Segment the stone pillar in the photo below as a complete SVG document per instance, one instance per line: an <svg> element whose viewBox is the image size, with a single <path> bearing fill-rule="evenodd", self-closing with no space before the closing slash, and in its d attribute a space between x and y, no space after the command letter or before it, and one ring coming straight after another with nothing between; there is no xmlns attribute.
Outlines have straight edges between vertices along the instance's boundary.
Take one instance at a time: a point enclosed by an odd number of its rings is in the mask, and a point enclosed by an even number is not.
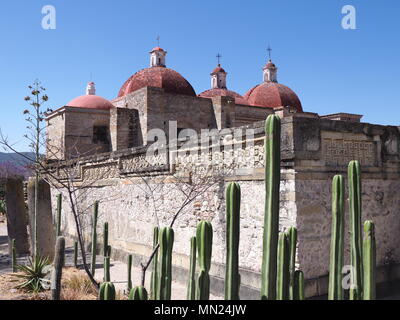
<svg viewBox="0 0 400 320"><path fill-rule="evenodd" d="M217 124L217 129L220 130L226 128L230 128L235 126L235 99L231 97L223 96L217 96L212 98L215 119Z"/></svg>
<svg viewBox="0 0 400 320"><path fill-rule="evenodd" d="M13 178L8 178L6 182L5 197L6 202L7 218L7 227L9 242L9 252L11 256L11 240L15 238L15 242L17 254L29 254L29 245L27 227L27 222L28 222L24 196L23 183L21 179Z"/></svg>
<svg viewBox="0 0 400 320"><path fill-rule="evenodd" d="M38 203L38 210L36 218L37 228L37 245L39 256L48 256L51 261L54 257L55 243L55 225L53 222L50 187L48 183L42 179L39 180ZM32 251L33 253L34 227L35 197L35 178L30 178L28 184L28 203L29 213L30 239Z"/></svg>

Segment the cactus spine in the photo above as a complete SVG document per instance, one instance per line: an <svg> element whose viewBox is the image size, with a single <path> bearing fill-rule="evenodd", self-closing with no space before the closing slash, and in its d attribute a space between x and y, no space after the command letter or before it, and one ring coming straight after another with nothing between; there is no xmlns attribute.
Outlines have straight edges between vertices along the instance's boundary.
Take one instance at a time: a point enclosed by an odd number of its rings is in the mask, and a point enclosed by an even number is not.
<svg viewBox="0 0 400 320"><path fill-rule="evenodd" d="M281 134L280 119L277 115L269 115L266 121L265 132L265 186L266 190L265 201L264 229L263 234L263 247L262 270L261 299L275 300L276 295L277 254L278 235L279 229L279 198L280 176L280 136Z"/></svg>
<svg viewBox="0 0 400 320"><path fill-rule="evenodd" d="M342 284L343 255L344 243L344 193L345 195L344 186L344 180L342 175L337 175L333 177L332 186L332 224L331 239L330 256L329 279L329 283L328 300L343 300L344 296L344 292Z"/></svg>
<svg viewBox="0 0 400 320"><path fill-rule="evenodd" d="M366 221L364 224L364 232L363 253L364 263L363 270L364 274L363 288L363 300L374 300L376 297L376 276L375 272L376 264L376 252L375 231L375 227L373 221Z"/></svg>
<svg viewBox="0 0 400 320"><path fill-rule="evenodd" d="M74 267L77 268L78 264L78 243L76 240L74 243Z"/></svg>
<svg viewBox="0 0 400 320"><path fill-rule="evenodd" d="M145 287L141 286L134 287L136 288L131 289L129 296L129 300L148 300L148 295L146 290Z"/></svg>
<svg viewBox="0 0 400 320"><path fill-rule="evenodd" d="M131 275L132 267L132 255L128 255L127 271L128 277L127 284L127 288L128 292L130 292L132 288L132 279Z"/></svg>
<svg viewBox="0 0 400 320"><path fill-rule="evenodd" d="M51 278L51 292L52 300L60 300L61 292L61 286L62 270L64 263L65 242L65 238L63 237L58 237L56 242L55 255L52 271Z"/></svg>
<svg viewBox="0 0 400 320"><path fill-rule="evenodd" d="M96 265L97 244L97 226L98 212L99 202L95 200L94 205L93 217L92 226L92 235L91 254L91 273L93 277L95 275Z"/></svg>
<svg viewBox="0 0 400 320"><path fill-rule="evenodd" d="M294 280L295 266L296 260L297 238L297 229L294 227L289 227L286 232L288 238L289 248L289 298L290 300L294 300Z"/></svg>
<svg viewBox="0 0 400 320"><path fill-rule="evenodd" d="M103 232L103 256L105 257L109 256L108 253L109 249L108 240L108 222L106 222L104 223Z"/></svg>
<svg viewBox="0 0 400 320"><path fill-rule="evenodd" d="M61 236L61 221L62 203L62 196L63 195L59 194L57 196L57 208L56 210L57 214L56 229L56 233L57 237L60 236Z"/></svg>
<svg viewBox="0 0 400 320"><path fill-rule="evenodd" d="M362 254L362 240L361 217L361 171L359 161L352 160L349 164L348 168L349 190L350 227L351 258L352 272L352 283L353 285L350 290L350 300L362 300L362 281L363 274L362 261L363 263Z"/></svg>
<svg viewBox="0 0 400 320"><path fill-rule="evenodd" d="M17 272L17 267L16 254L16 250L15 239L12 239L11 244L11 250L12 258L11 256L12 267L12 271L13 273Z"/></svg>
<svg viewBox="0 0 400 320"><path fill-rule="evenodd" d="M294 274L294 293L293 300L305 300L304 283L304 275L302 271L300 270L296 270Z"/></svg>
<svg viewBox="0 0 400 320"><path fill-rule="evenodd" d="M157 295L158 282L159 278L158 269L158 254L155 254L153 258L152 265L151 281L150 290L150 296L151 300L155 300ZM153 250L155 249L158 244L159 229L158 227L154 227L153 236Z"/></svg>
<svg viewBox="0 0 400 320"><path fill-rule="evenodd" d="M289 296L289 285L290 281L289 266L290 261L289 260L289 244L288 237L286 233L279 233L278 248L277 272L277 280L276 284L277 290L277 300L287 300Z"/></svg>
<svg viewBox="0 0 400 320"><path fill-rule="evenodd" d="M190 241L191 250L190 253L190 263L189 276L187 288L187 300L195 300L196 286L195 274L196 264L196 237L192 237Z"/></svg>
<svg viewBox="0 0 400 320"><path fill-rule="evenodd" d="M226 262L225 285L225 300L239 300L240 277L239 272L239 252L240 226L240 209L241 191L239 183L229 183L226 193L226 241L227 245Z"/></svg>
<svg viewBox="0 0 400 320"><path fill-rule="evenodd" d="M157 300L171 300L171 284L172 278L171 274L172 270L172 254L174 238L174 232L172 228L168 227L164 227L160 229L159 236L159 245L160 243L159 252L159 259L160 263L159 270L159 275L157 295Z"/></svg>
<svg viewBox="0 0 400 320"><path fill-rule="evenodd" d="M197 225L196 238L197 243L198 263L200 272L199 272L197 284L197 289L196 300L209 300L210 282L209 275L209 271L211 266L212 248L213 231L211 223L207 221L202 221Z"/></svg>
<svg viewBox="0 0 400 320"><path fill-rule="evenodd" d="M103 282L100 287L99 294L99 300L115 300L116 296L116 291L114 286L113 283L109 282Z"/></svg>

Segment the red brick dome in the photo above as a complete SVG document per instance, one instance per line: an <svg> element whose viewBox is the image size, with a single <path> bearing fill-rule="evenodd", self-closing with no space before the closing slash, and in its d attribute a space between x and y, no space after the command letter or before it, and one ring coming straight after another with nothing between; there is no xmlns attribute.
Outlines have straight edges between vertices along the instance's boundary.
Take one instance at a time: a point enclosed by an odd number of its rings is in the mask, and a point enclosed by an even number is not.
<svg viewBox="0 0 400 320"><path fill-rule="evenodd" d="M249 105L249 103L239 94L233 91L227 89L217 88L213 88L215 89L210 89L203 92L198 95L199 97L210 98L217 96L227 96L235 98L235 102L236 104L240 104Z"/></svg>
<svg viewBox="0 0 400 320"><path fill-rule="evenodd" d="M114 105L108 100L99 96L93 95L82 95L70 101L66 106L83 108L108 110L114 108Z"/></svg>
<svg viewBox="0 0 400 320"><path fill-rule="evenodd" d="M299 113L303 111L301 102L295 92L288 87L283 85L276 82L265 82L254 87L247 92L244 97L250 105L266 107L270 108L274 108L282 106L291 106L296 108Z"/></svg>
<svg viewBox="0 0 400 320"><path fill-rule="evenodd" d="M126 81L122 87L119 92L118 97L121 97L147 86L163 88L166 92L170 93L188 95L193 96L197 96L193 88L189 82L182 76L177 72L171 69L164 67L158 66L154 66L139 71L132 76Z"/></svg>

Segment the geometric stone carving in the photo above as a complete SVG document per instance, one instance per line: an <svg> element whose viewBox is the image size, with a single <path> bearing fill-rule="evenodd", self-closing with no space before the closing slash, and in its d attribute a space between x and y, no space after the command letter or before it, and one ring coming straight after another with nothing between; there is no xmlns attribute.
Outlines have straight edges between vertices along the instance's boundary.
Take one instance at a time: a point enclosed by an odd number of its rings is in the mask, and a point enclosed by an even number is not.
<svg viewBox="0 0 400 320"><path fill-rule="evenodd" d="M356 160L360 161L360 164L366 166L377 166L377 152L376 143L372 141L348 140L340 139L324 138L323 141L323 156L325 160L325 164L328 166L347 166L351 160Z"/></svg>

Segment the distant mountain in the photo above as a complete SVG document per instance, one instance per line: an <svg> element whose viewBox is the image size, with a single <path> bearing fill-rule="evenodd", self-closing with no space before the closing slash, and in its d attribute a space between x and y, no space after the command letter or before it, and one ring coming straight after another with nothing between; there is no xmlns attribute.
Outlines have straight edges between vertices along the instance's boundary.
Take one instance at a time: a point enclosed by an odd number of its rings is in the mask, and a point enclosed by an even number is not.
<svg viewBox="0 0 400 320"><path fill-rule="evenodd" d="M24 152L20 154L12 153L4 153L0 152L0 178L4 178L12 176L23 176L26 178L31 175L32 170L29 168L30 162L27 158L34 159L36 155L32 152Z"/></svg>
<svg viewBox="0 0 400 320"><path fill-rule="evenodd" d="M29 161L25 158L23 157L25 156L29 158L34 159L35 157L35 153L31 152L21 152L22 155L14 153L6 153L0 152L0 162L9 161L14 163L17 164L23 165L29 163Z"/></svg>

